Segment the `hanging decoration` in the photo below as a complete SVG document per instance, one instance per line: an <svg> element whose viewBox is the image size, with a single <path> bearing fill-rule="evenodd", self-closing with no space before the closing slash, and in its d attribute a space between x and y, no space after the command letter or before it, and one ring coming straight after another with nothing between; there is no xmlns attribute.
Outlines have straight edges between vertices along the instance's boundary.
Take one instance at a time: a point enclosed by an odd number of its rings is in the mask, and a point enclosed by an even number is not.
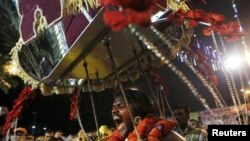
<svg viewBox="0 0 250 141"><path fill-rule="evenodd" d="M216 102L218 102L220 107L224 107L224 105L221 101L220 99L220 95L215 92L213 87L208 83L211 82L215 85L213 86L217 86L218 84L217 76L214 73L212 69L208 64L206 61L206 57L199 51L198 50L194 45L192 45L187 48L190 50L189 53L186 53L190 56L192 54L193 58L194 56L197 61L198 59L197 68L198 66L198 71L194 68L192 64L187 60L184 61L187 65L197 76L202 82L204 86L208 88L209 92L211 93L214 98ZM172 45L170 41L166 39L164 35L160 33L157 29L153 28L153 31L158 35L160 39L162 39L167 46L168 48L172 49ZM203 76L209 76L207 79ZM206 73L207 71L207 75Z"/></svg>
<svg viewBox="0 0 250 141"><path fill-rule="evenodd" d="M174 11L178 11L180 9L185 10L183 11L188 11L190 9L188 5L192 4L191 1L187 0L166 0L167 2L166 1L167 5L167 8L173 10Z"/></svg>
<svg viewBox="0 0 250 141"><path fill-rule="evenodd" d="M131 32L145 45L147 49L148 49L154 53L155 55L156 56L173 71L186 85L190 90L195 97L203 104L204 108L210 111L211 108L209 106L204 98L200 95L198 91L192 83L177 67L172 63L170 61L166 56L159 51L157 47L146 38L146 36L135 30L137 29L130 27Z"/></svg>
<svg viewBox="0 0 250 141"><path fill-rule="evenodd" d="M167 97L168 93L169 95L169 90L167 85L166 83L161 77L158 73L156 68L154 66L150 65L149 67L151 71L151 73L155 81L156 85L155 84L156 91L155 96L154 96L156 100L155 101L158 107L162 118L166 118L166 108L164 102L164 97Z"/></svg>
<svg viewBox="0 0 250 141"><path fill-rule="evenodd" d="M200 79L202 83L209 91L212 95L215 100L215 102L218 102L220 108L224 108L226 105L227 104L222 102L224 101L223 99L221 100L220 94L215 91L214 89L216 89L216 87L212 87L211 84L207 83L209 82L205 80L207 80L200 72L196 71L196 70L192 64L190 63L192 62L186 61L185 62L190 69L191 70L192 70L195 75Z"/></svg>
<svg viewBox="0 0 250 141"><path fill-rule="evenodd" d="M68 14L73 14L75 15L83 11L80 9L83 8L87 10L88 12L90 9L90 8L94 9L99 7L99 3L98 0L65 0L65 5L67 13Z"/></svg>
<svg viewBox="0 0 250 141"><path fill-rule="evenodd" d="M108 0L107 0L100 0L100 4L106 8L106 10L104 14L104 21L107 25L111 27L113 31L119 31L124 28L128 26L130 24L134 24L138 26L142 26L145 27L150 25L151 23L151 16L156 13L159 9L165 11L166 9L170 9L174 11L174 12L179 10L186 11L190 11L189 7L188 6L188 2L190 5L190 2L186 0L179 1L173 0L162 1L158 0L149 0L143 1L139 0L131 1Z"/></svg>
<svg viewBox="0 0 250 141"><path fill-rule="evenodd" d="M155 13L157 9L156 3L157 5L158 1L156 0L148 0L144 1L140 0L128 1L108 0L101 0L100 3L101 5L105 6L107 10L105 11L104 16L104 23L111 27L113 31L119 31L124 28L128 26L130 24L134 24L140 26L149 26L151 22L151 14ZM116 6L117 10L112 10ZM122 9L118 11L118 8Z"/></svg>
<svg viewBox="0 0 250 141"><path fill-rule="evenodd" d="M218 86L218 79L212 68L213 67L209 65L207 59L198 49L197 47L192 44L189 45L191 46L189 46L191 50L186 54L189 56L190 56L194 57L197 62L197 68L200 73L204 76L207 77L208 82L212 82L214 86Z"/></svg>
<svg viewBox="0 0 250 141"><path fill-rule="evenodd" d="M234 14L234 16L239 24L241 32L242 31L244 31L242 27L241 22L239 18L237 7L236 2L235 4L235 0L232 0L232 7L234 11L235 16ZM244 36L240 39L242 39L242 45L244 46L246 55L249 55L249 53L247 49L248 49L248 47L245 40Z"/></svg>
<svg viewBox="0 0 250 141"><path fill-rule="evenodd" d="M12 59L10 63L11 64L15 65L15 75L16 73L19 77L24 78L24 80L23 78L24 83L29 84L31 84L32 87L37 86L38 86L38 84L39 82L31 77L31 76L27 74L21 66L19 61L18 54L20 51L23 45L22 44L20 40L16 43L15 48L14 46L9 54L11 55L11 59Z"/></svg>
<svg viewBox="0 0 250 141"><path fill-rule="evenodd" d="M6 121L4 126L3 129L3 133L5 133L6 134L10 127L12 122L13 122L13 120L19 116L22 111L24 107L25 102L32 93L32 90L30 86L26 86L28 87L25 87L21 93L20 92L19 98L15 100L15 103L12 109L7 115Z"/></svg>
<svg viewBox="0 0 250 141"><path fill-rule="evenodd" d="M238 106L240 106L241 105L237 105L241 103L240 102L237 90L235 87L234 77L233 79L232 74L232 72L228 72L225 70L225 66L222 66L222 71L225 77L229 90L231 97L233 101L234 105L238 107ZM221 52L218 46L218 44L213 30L211 30L212 40L216 51L219 53ZM239 116L241 111L241 108L239 107L239 111L237 111L237 115ZM223 46L223 47L225 50L226 52L226 48ZM217 56L220 58L221 58L221 55ZM240 118L240 123L242 122ZM221 44L223 45L225 44Z"/></svg>
<svg viewBox="0 0 250 141"><path fill-rule="evenodd" d="M70 97L70 120L74 120L76 118L77 108L78 106L76 101L77 97L78 88L76 87L75 87Z"/></svg>
<svg viewBox="0 0 250 141"><path fill-rule="evenodd" d="M184 22L185 21L189 23L189 26L194 27L198 26L200 23L208 25L209 27L203 29L203 34L207 36L208 36L212 35L211 31L212 31L216 32L219 36L223 36L228 42L234 42L238 40L242 37L246 35L246 33L241 30L240 31L240 26L238 22L234 22L224 23L224 15L219 14L210 12L206 12L202 10L194 9L196 10L193 10L185 11L181 9L176 12L168 16L167 19L172 22L179 24L183 24Z"/></svg>
<svg viewBox="0 0 250 141"><path fill-rule="evenodd" d="M157 72L156 68L152 67L154 66L149 66L150 69L151 67L151 72L157 84L158 85L162 86L163 90L163 93L161 93L165 96L167 96L167 95L169 92L168 88L166 83Z"/></svg>

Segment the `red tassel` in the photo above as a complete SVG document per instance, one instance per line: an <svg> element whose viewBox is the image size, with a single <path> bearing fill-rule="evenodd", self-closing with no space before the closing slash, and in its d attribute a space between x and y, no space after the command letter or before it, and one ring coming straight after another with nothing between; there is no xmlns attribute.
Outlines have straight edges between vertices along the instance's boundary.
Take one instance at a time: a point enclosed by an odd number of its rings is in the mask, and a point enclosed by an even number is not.
<svg viewBox="0 0 250 141"><path fill-rule="evenodd" d="M101 0L100 3L106 7L113 6L121 7L122 11L115 10L111 10L107 8L107 9L104 14L104 23L111 27L113 31L119 31L126 27L130 24L135 24L141 26L149 26L151 22L150 14L155 13L158 8L156 5L157 2L158 4L158 0L126 0L122 1L106 0Z"/></svg>
<svg viewBox="0 0 250 141"><path fill-rule="evenodd" d="M78 89L79 88L75 87L72 93L70 100L71 104L70 102L70 120L74 120L75 118L76 111L77 107L76 102L76 98L77 94L76 96Z"/></svg>
<svg viewBox="0 0 250 141"><path fill-rule="evenodd" d="M163 95L166 96L169 92L169 90L166 83L160 76L157 72L157 71L154 67L150 66L149 66L151 70L152 74L154 78L158 83L159 84L162 86L163 86Z"/></svg>
<svg viewBox="0 0 250 141"><path fill-rule="evenodd" d="M15 106L14 104L13 108L7 115L6 121L3 128L3 132L5 135L10 127L12 121L19 116L23 109L24 104L25 102L28 98L32 91L32 90L31 86L26 86L28 87L25 87L21 93L20 92L19 98L15 100Z"/></svg>

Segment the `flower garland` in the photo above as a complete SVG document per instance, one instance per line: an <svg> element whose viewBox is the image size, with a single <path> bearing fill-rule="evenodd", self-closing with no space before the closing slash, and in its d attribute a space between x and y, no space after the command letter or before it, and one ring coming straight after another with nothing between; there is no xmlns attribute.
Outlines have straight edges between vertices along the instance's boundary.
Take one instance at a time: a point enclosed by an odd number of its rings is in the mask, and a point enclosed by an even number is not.
<svg viewBox="0 0 250 141"><path fill-rule="evenodd" d="M189 26L194 27L198 26L199 23L205 23L209 25L209 27L203 29L203 34L207 36L213 35L211 31L213 31L219 35L225 37L225 39L229 42L234 42L246 35L246 32L244 32L240 29L240 25L239 22L234 22L224 23L224 19L225 19L224 15L219 14L210 12L206 12L202 10L194 9L196 10L194 10L185 11L181 9L173 13L167 17L168 20L178 24L183 24L185 20L186 21L189 23Z"/></svg>
<svg viewBox="0 0 250 141"><path fill-rule="evenodd" d="M143 140L144 139L147 138L148 141L155 141L159 140L167 135L173 128L176 124L176 122L175 121L167 120L152 118L144 118L139 124L137 127L139 134ZM138 140L137 134L136 136L135 131L133 131L128 137L128 141L136 141Z"/></svg>
<svg viewBox="0 0 250 141"><path fill-rule="evenodd" d="M139 134L142 139L146 139L146 137L148 141L154 141L159 140L167 135L173 128L176 124L176 122L171 120L167 120L156 118L150 117L146 117L148 118L145 118L138 124L137 129ZM124 139L125 138L121 136L118 130L115 130L111 136L109 137L108 141L123 141ZM128 139L128 141L138 141L138 138L134 130L133 132L129 134Z"/></svg>
<svg viewBox="0 0 250 141"><path fill-rule="evenodd" d="M113 31L119 31L126 27L130 24L135 24L141 26L149 26L151 22L151 14L155 12L156 12L157 8L156 3L158 3L158 0L128 0L124 1L114 0L100 0L100 4L106 7L106 11L104 13L104 23L111 27ZM111 8L114 9L116 8L116 10L111 10Z"/></svg>
<svg viewBox="0 0 250 141"><path fill-rule="evenodd" d="M122 136L121 135L118 130L114 130L116 131L113 131L112 135L108 138L108 141L122 141L126 139Z"/></svg>

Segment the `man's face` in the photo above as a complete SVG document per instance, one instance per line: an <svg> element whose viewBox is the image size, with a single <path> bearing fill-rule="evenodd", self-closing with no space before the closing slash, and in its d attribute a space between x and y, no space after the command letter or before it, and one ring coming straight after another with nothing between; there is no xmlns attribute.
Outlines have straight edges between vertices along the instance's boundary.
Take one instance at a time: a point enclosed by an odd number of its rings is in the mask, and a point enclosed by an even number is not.
<svg viewBox="0 0 250 141"><path fill-rule="evenodd" d="M187 114L186 114L184 109L178 108L173 111L173 115L174 115L177 121L180 126L186 126L186 125L188 122L189 118Z"/></svg>
<svg viewBox="0 0 250 141"><path fill-rule="evenodd" d="M53 133L45 133L44 137L44 141L49 141L49 140L53 135Z"/></svg>
<svg viewBox="0 0 250 141"><path fill-rule="evenodd" d="M25 133L17 131L16 134L16 139L13 134L13 136L11 136L11 140L14 141L25 141L26 140L26 136Z"/></svg>
<svg viewBox="0 0 250 141"><path fill-rule="evenodd" d="M133 130L133 125L131 120L129 114L128 110L124 101L122 98L123 97L116 97L116 98L113 104L112 115L114 121L116 125L118 130L123 137L126 137L129 133L130 132Z"/></svg>
<svg viewBox="0 0 250 141"><path fill-rule="evenodd" d="M61 132L56 132L54 136L56 138L62 137L63 135L63 133Z"/></svg>

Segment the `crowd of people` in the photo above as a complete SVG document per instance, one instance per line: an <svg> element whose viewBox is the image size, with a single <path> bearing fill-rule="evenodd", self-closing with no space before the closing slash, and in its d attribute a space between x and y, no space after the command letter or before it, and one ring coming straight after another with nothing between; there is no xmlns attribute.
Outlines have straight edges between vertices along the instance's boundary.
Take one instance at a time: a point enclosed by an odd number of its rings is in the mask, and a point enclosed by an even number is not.
<svg viewBox="0 0 250 141"><path fill-rule="evenodd" d="M48 130L46 130L43 136L39 136L35 138L33 135L28 134L27 130L25 129L27 128L22 127L18 127L13 130L13 133L10 134L10 136L5 136L7 137L2 138L2 141L63 141L66 139L63 136L63 132L61 130L57 130L53 132L54 131Z"/></svg>
<svg viewBox="0 0 250 141"><path fill-rule="evenodd" d="M199 121L192 119L190 121L190 112L188 106L182 105L175 106L172 110L174 118L172 120L164 118L162 118L159 111L145 94L137 90L130 89L126 89L124 93L120 92L116 93L113 104L111 113L112 113L113 120L117 128L113 130L109 130L107 126L102 126L99 130L99 138L97 133L86 133L81 130L73 137L67 138L63 136L63 131L59 130L53 132L49 130L45 131L44 135L36 137L28 134L26 129L22 127L19 127L13 130L14 131L8 139L2 137L2 141L69 141L95 141L99 140L104 141L135 141L139 140L160 141L207 141L207 132L205 128L201 128ZM247 119L250 119L249 115Z"/></svg>

